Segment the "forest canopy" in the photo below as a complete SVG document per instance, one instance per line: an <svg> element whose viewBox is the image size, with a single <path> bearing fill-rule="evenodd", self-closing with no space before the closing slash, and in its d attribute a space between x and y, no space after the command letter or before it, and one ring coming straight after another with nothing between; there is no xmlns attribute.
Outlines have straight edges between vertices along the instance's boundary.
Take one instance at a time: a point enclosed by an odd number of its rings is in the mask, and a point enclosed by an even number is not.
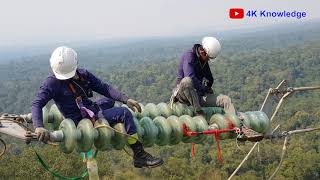
<svg viewBox="0 0 320 180"><path fill-rule="evenodd" d="M222 40L222 52L215 62L210 64L215 81L213 86L215 93L226 94L230 96L238 111L251 111L259 109L269 88L274 87L283 79L288 79L291 86L305 86L320 85L320 25L316 24L311 28L307 27L296 30L288 29L279 31L261 30L254 33L241 34L230 39ZM103 44L94 46L90 51L79 50L79 65L88 69L96 75L131 97L145 104L149 102L155 103L168 102L175 82L179 58L182 53L200 40L193 37L189 37L180 43L170 39L166 41L152 40L142 43L127 45L130 49L121 46L112 50L105 48ZM218 163L215 145L196 145L196 160L190 160L190 144L181 144L174 146L156 147L148 148L152 153L157 154L164 158L165 163L162 167L154 169L135 169L132 165L132 159L122 151L103 152L98 155L99 175L106 179L226 179L238 165L253 144L247 143L238 150L233 140L221 142L224 161L223 167ZM0 66L0 112L21 114L30 112L31 103L41 83L50 73L48 55L40 55L21 60L5 63ZM316 132L303 135L298 135L291 138L287 156L276 179L320 179L320 133ZM276 118L273 127L280 123L282 130L290 130L309 127L320 127L320 92L316 91L312 93L300 93L293 96L288 99ZM9 152L4 156L0 157L0 179L54 179L40 167L31 148L18 141L2 136L8 144ZM238 173L235 179L266 179L274 171L280 160L282 140L274 142L266 141L260 143L259 152L255 151ZM85 166L82 162L80 155L74 152L70 155L62 154L57 147L47 146L37 144L35 148L41 153L54 169L68 176L79 175Z"/></svg>

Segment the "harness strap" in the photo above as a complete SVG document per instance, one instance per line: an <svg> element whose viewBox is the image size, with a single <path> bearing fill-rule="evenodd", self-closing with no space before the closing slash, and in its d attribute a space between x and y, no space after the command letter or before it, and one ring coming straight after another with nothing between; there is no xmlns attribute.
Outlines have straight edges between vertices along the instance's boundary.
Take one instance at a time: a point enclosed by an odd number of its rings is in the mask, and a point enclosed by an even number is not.
<svg viewBox="0 0 320 180"><path fill-rule="evenodd" d="M195 154L195 145L196 144L192 143L191 152L192 160L194 160Z"/></svg>
<svg viewBox="0 0 320 180"><path fill-rule="evenodd" d="M68 85L71 91L78 97L76 90L74 86L70 81L68 84Z"/></svg>
<svg viewBox="0 0 320 180"><path fill-rule="evenodd" d="M92 121L93 125L96 119L95 115L91 110L87 108L83 105L82 98L77 92L74 86L70 81L68 84L69 88L71 91L75 96L75 100L77 105L80 110L82 117L85 118L87 116L89 116L89 119Z"/></svg>

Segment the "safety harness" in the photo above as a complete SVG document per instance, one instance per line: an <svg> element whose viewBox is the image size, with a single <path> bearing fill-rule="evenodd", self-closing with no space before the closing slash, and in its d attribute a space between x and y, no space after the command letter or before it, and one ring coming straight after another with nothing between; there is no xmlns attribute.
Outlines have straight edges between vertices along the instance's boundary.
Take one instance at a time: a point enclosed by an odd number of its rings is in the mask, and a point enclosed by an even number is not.
<svg viewBox="0 0 320 180"><path fill-rule="evenodd" d="M93 125L97 118L95 114L90 109L86 108L83 104L82 97L81 93L78 92L74 85L75 83L83 92L84 96L88 98L93 96L92 94L92 90L88 87L88 83L87 79L78 73L77 73L81 82L87 87L83 87L71 79L72 80L68 80L68 87L75 97L75 101L78 107L83 118L87 118L91 120ZM85 90L86 88L87 92L85 92L84 88Z"/></svg>

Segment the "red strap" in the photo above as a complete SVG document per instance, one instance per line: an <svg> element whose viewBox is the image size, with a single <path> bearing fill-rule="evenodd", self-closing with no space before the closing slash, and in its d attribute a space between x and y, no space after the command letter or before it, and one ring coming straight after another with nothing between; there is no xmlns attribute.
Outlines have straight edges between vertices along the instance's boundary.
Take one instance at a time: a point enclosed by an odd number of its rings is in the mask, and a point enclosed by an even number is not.
<svg viewBox="0 0 320 180"><path fill-rule="evenodd" d="M208 130L199 132L194 132L190 131L186 124L184 122L183 127L183 135L189 137L199 135L201 134L206 135L212 134L215 139L216 145L217 143L218 154L218 158L221 164L223 164L223 160L219 141L220 141L219 136L221 133L227 133L233 131L237 132L238 130L239 132L239 128L236 128L233 123L229 120L228 121L228 128L226 129L222 129L218 130L216 129L212 130ZM191 153L192 159L193 161L195 154L195 147L193 142L192 144Z"/></svg>
<svg viewBox="0 0 320 180"><path fill-rule="evenodd" d="M220 147L219 138L219 133L215 133L214 136L217 146L218 152L218 158L221 164L223 164L223 161Z"/></svg>
<svg viewBox="0 0 320 180"><path fill-rule="evenodd" d="M235 126L230 119L226 118L227 123L228 125L228 129L233 129Z"/></svg>
<svg viewBox="0 0 320 180"><path fill-rule="evenodd" d="M77 95L76 90L73 84L72 83L68 83L69 88L76 97Z"/></svg>

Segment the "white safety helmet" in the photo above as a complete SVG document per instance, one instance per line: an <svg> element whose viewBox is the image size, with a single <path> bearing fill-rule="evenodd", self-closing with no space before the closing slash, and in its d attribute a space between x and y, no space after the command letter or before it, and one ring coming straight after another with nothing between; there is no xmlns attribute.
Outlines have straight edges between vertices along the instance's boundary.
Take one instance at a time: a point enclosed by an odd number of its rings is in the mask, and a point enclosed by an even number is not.
<svg viewBox="0 0 320 180"><path fill-rule="evenodd" d="M75 75L77 67L78 62L77 57L77 53L71 48L65 46L61 46L61 47L56 48L53 52L50 59L50 65L53 72L56 78L62 80L69 79L73 77Z"/></svg>
<svg viewBox="0 0 320 180"><path fill-rule="evenodd" d="M203 47L210 59L213 59L217 57L221 49L221 46L218 40L214 37L204 37L202 40L202 45Z"/></svg>

